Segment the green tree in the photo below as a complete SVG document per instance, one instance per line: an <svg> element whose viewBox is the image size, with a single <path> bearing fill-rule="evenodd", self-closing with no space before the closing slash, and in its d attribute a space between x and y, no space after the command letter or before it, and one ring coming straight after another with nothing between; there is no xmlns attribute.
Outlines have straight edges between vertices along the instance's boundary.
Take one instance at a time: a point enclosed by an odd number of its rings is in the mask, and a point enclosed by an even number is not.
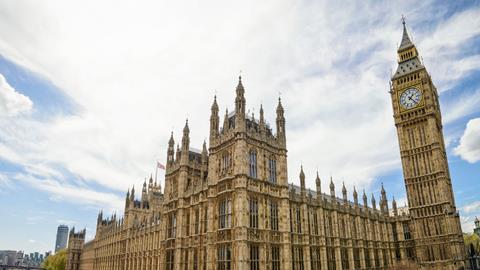
<svg viewBox="0 0 480 270"><path fill-rule="evenodd" d="M464 233L463 236L466 249L467 252L469 252L472 244L476 254L479 254L480 252L480 238L477 234L473 233Z"/></svg>
<svg viewBox="0 0 480 270"><path fill-rule="evenodd" d="M42 267L46 269L47 270L65 270L66 266L67 256L67 251L68 250L64 249L59 251L54 255L52 255L48 256L42 264Z"/></svg>

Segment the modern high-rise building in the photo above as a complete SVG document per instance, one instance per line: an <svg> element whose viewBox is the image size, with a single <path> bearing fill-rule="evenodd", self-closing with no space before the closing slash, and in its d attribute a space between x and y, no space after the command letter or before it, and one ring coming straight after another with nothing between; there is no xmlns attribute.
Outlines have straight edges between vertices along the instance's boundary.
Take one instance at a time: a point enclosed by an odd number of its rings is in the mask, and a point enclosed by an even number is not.
<svg viewBox="0 0 480 270"><path fill-rule="evenodd" d="M306 176L302 167L297 178L287 174L287 145L285 112L280 99L276 109L275 131L265 120L262 106L258 118L246 113L245 89L240 77L236 88L234 110L225 113L222 126L216 97L211 105L209 148L206 141L200 151L190 146L190 127L186 122L180 144L175 148L173 133L168 143L164 191L153 179L144 182L140 197L136 197L134 187L126 193L124 217L98 215L95 239L84 244L85 230L79 233L71 232L72 239L68 248L68 270L88 269L141 270L165 269L170 270L242 270L246 269L295 270L392 269L438 269L456 270L465 268L465 252L458 212L456 208L442 131L442 122L438 93L409 36L404 24L402 41L398 50L398 67L391 80L390 95L394 113L392 122L397 128L408 207L400 210L393 199L390 204L383 184L378 202L372 193L370 201L365 193L359 195L354 187L352 194L353 201L348 200L346 185L341 186L341 197L337 197L334 182L330 178L328 193L322 192L319 175ZM307 189L305 183L306 177L315 178L316 190ZM292 184L298 180L299 185Z"/></svg>
<svg viewBox="0 0 480 270"><path fill-rule="evenodd" d="M57 229L56 240L55 248L55 252L56 252L67 247L67 244L69 229L67 225L59 225Z"/></svg>

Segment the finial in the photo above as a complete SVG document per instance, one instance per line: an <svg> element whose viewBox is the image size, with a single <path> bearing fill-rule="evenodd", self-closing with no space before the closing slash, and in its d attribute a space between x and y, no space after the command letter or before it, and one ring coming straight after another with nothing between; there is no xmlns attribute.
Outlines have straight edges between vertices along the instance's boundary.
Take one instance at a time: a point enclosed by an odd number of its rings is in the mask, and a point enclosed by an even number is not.
<svg viewBox="0 0 480 270"><path fill-rule="evenodd" d="M406 23L405 22L405 17L402 13L401 19L402 23L404 26L404 28Z"/></svg>

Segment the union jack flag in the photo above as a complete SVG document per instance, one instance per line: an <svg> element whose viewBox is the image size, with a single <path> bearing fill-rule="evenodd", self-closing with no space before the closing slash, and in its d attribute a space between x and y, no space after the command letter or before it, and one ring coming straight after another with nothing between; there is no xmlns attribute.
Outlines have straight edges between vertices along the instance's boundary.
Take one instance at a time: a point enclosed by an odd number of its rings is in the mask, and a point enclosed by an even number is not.
<svg viewBox="0 0 480 270"><path fill-rule="evenodd" d="M157 168L159 168L165 170L166 168L163 164L157 161Z"/></svg>

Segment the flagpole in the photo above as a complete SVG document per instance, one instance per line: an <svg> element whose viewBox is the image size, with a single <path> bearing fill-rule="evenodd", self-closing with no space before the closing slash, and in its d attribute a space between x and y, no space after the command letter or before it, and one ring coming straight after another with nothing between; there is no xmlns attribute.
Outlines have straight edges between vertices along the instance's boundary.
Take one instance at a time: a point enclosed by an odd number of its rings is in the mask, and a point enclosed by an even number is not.
<svg viewBox="0 0 480 270"><path fill-rule="evenodd" d="M155 183L157 183L157 179L158 165L158 161L156 161L155 168L156 168L155 173Z"/></svg>

